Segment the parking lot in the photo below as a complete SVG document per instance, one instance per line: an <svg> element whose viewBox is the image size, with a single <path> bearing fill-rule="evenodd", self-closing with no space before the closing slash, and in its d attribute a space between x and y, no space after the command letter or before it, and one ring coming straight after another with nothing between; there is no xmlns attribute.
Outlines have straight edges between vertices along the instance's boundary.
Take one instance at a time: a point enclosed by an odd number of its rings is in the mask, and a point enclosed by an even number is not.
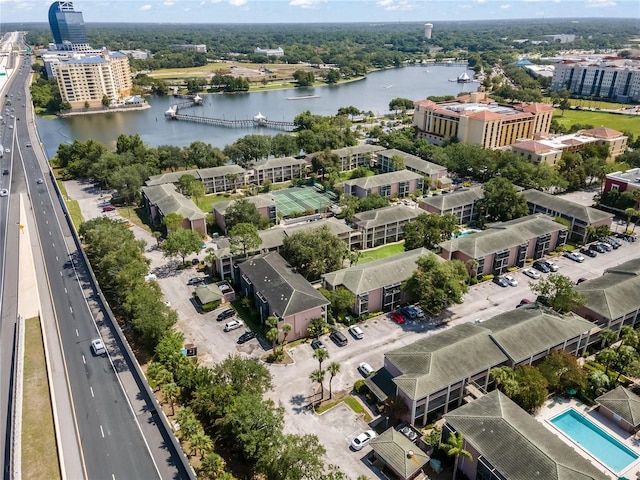
<svg viewBox="0 0 640 480"><path fill-rule="evenodd" d="M340 363L340 371L332 380L333 393L350 392L356 380L363 378L357 367L360 362L368 362L375 370L383 367L384 353L403 346L457 324L487 319L498 314L515 308L523 298L534 300L536 296L529 288L529 282L536 282L519 271L511 273L518 283L515 287L501 287L492 282L486 282L470 287L463 304L451 307L438 318L448 323L439 326L422 320L408 320L402 326L392 322L386 314L360 324L365 336L359 341L342 328L349 344L340 348L324 334L321 338L329 353L329 359L324 362L323 368L331 362ZM356 452L348 448L354 437L370 427L344 403L318 416L307 407L316 386L309 378L310 373L319 366L311 346L307 343L295 346L288 351L294 362L287 366L266 364L273 376L274 390L267 395L285 411L285 429L286 433L316 434L326 449L329 462L340 466L349 479L363 475L374 478L375 474L363 460L370 451L370 446ZM192 296L195 287L187 284L192 277L201 276L193 267L177 271L177 261L165 258L156 246L156 240L145 230L133 226L133 233L147 243L146 254L150 261L151 273L155 274L166 298L177 311L179 318L177 328L184 333L186 342L197 345L200 363L211 366L231 354L239 354L260 359L268 351L269 345L262 339L253 339L240 346L236 343L244 328L223 332L224 325L228 320L217 322L216 317L225 307L203 314L199 313ZM559 267L558 273L570 277L574 282L581 278L589 279L602 275L603 271L640 256L640 242L632 243L624 242L619 249L590 258L581 263L559 256L552 258ZM100 200L91 186L65 182L70 197L78 199L85 220L103 214L99 206ZM328 396L329 378L328 374L323 385ZM110 217L118 212L107 212ZM205 258L203 251L198 258Z"/></svg>

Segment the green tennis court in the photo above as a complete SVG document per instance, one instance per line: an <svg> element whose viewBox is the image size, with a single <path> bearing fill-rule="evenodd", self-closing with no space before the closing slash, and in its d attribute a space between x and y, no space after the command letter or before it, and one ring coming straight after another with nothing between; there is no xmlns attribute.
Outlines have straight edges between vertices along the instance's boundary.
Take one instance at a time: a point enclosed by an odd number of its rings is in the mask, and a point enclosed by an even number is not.
<svg viewBox="0 0 640 480"><path fill-rule="evenodd" d="M315 188L311 187L307 188L295 187L272 192L275 198L277 210L285 217L294 213L303 212L308 210L312 210L318 213L335 202L329 195L318 192Z"/></svg>

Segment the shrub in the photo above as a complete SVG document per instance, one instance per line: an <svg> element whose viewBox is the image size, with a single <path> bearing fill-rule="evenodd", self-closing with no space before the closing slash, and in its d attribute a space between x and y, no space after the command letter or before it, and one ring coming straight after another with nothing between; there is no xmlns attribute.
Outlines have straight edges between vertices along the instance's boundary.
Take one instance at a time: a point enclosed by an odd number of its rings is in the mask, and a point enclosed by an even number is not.
<svg viewBox="0 0 640 480"><path fill-rule="evenodd" d="M220 306L221 301L219 300L217 301L212 302L202 305L201 308L204 313L210 312L216 309Z"/></svg>
<svg viewBox="0 0 640 480"><path fill-rule="evenodd" d="M359 394L363 394L364 396L368 392L368 388L365 383L365 380L361 379L358 379L354 384L354 390Z"/></svg>

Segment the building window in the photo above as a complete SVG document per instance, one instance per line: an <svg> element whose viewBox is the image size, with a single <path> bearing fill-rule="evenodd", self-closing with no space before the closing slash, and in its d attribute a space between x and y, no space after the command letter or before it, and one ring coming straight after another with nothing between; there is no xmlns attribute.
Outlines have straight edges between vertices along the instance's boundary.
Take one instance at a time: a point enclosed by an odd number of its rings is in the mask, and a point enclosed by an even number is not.
<svg viewBox="0 0 640 480"><path fill-rule="evenodd" d="M359 294L358 297L358 310L359 314L369 313L368 312L368 302L369 296L368 292L364 292L366 293Z"/></svg>
<svg viewBox="0 0 640 480"><path fill-rule="evenodd" d="M400 300L401 292L400 283L395 283L397 284L390 285L383 288L383 302L382 309L384 312L388 312L397 308L400 304Z"/></svg>
<svg viewBox="0 0 640 480"><path fill-rule="evenodd" d="M391 194L391 185L382 185L380 188L380 196L385 197L389 197Z"/></svg>

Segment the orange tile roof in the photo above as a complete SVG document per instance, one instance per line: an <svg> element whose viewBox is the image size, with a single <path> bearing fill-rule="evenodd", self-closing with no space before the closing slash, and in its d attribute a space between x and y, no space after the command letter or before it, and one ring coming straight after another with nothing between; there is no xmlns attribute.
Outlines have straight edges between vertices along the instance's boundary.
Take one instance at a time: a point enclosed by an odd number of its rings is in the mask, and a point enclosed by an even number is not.
<svg viewBox="0 0 640 480"><path fill-rule="evenodd" d="M436 103L428 99L424 99L424 100L415 101L414 104L414 105L418 106L429 107L433 108L436 104Z"/></svg>
<svg viewBox="0 0 640 480"><path fill-rule="evenodd" d="M603 126L595 128L581 131L581 133L592 136L597 138L606 139L616 138L622 136L623 133Z"/></svg>
<svg viewBox="0 0 640 480"><path fill-rule="evenodd" d="M551 106L546 104L540 103L533 103L529 104L521 104L516 106L526 112L538 113L543 112L553 111L555 109Z"/></svg>
<svg viewBox="0 0 640 480"><path fill-rule="evenodd" d="M584 143L574 138L568 138L570 139L563 140L561 143L565 145L581 145Z"/></svg>
<svg viewBox="0 0 640 480"><path fill-rule="evenodd" d="M535 141L531 140L519 142L511 145L512 148L528 151L538 154L548 153L554 149L540 142Z"/></svg>
<svg viewBox="0 0 640 480"><path fill-rule="evenodd" d="M501 120L505 118L505 116L488 110L483 110L478 112L472 113L467 115L469 118L478 119L485 121L494 120Z"/></svg>

